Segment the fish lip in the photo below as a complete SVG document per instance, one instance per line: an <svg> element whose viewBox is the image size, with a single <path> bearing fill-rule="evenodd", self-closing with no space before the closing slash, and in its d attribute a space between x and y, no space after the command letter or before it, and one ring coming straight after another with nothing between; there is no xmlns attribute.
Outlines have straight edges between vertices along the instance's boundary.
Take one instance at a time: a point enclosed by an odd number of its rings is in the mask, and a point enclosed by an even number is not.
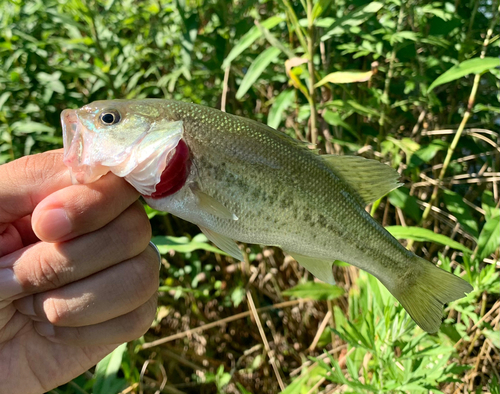
<svg viewBox="0 0 500 394"><path fill-rule="evenodd" d="M97 180L108 172L109 168L104 167L99 163L92 162L91 156L91 148L89 140L89 133L81 121L78 116L77 110L66 109L62 111L60 118L63 131L63 141L64 149L63 162L70 170L71 177L74 184L82 184L91 183Z"/></svg>

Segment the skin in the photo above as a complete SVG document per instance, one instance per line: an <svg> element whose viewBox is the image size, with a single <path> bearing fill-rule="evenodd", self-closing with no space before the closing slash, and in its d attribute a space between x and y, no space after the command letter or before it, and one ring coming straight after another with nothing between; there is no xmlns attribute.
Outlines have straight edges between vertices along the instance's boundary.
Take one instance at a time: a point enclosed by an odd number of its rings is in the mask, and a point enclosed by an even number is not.
<svg viewBox="0 0 500 394"><path fill-rule="evenodd" d="M110 174L89 185L71 185L69 174L62 160L62 151L52 151L47 153L26 157L0 166L0 392L15 394L43 393L65 383L89 369L123 342L130 341L144 334L150 326L156 311L158 276L158 259L154 250L148 246L151 231L148 219L138 199L139 193L122 179Z"/></svg>

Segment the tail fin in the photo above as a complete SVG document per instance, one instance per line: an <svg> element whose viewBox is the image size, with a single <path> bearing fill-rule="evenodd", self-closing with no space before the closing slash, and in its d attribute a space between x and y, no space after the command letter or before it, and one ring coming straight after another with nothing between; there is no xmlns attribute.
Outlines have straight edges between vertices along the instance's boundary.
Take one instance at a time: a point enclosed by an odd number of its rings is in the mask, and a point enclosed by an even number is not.
<svg viewBox="0 0 500 394"><path fill-rule="evenodd" d="M444 304L455 300L464 297L466 292L470 292L474 289L469 283L462 279L433 265L433 264L415 255L413 264L420 266L415 271L420 273L419 277L411 280L402 280L402 283L388 287L391 292L398 300L416 323L425 331L431 333L437 332L440 326L442 319L442 310Z"/></svg>

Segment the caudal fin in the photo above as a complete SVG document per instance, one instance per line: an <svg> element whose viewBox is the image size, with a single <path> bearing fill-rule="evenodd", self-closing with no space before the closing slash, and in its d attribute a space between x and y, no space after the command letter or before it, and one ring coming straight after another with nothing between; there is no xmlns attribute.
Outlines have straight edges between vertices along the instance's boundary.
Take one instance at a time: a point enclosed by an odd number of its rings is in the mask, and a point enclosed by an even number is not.
<svg viewBox="0 0 500 394"><path fill-rule="evenodd" d="M398 300L416 323L425 331L431 333L436 333L441 325L443 305L460 298L464 297L466 292L470 292L474 289L469 283L462 279L433 265L433 264L421 258L415 256L414 264L417 265L415 272L420 272L420 276L411 280L406 280L407 283L394 284L387 287Z"/></svg>

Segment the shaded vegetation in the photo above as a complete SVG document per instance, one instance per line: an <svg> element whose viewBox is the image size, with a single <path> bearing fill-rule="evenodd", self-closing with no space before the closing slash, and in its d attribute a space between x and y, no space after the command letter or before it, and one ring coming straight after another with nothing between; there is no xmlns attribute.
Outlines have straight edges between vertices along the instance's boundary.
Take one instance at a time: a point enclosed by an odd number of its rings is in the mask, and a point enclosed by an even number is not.
<svg viewBox="0 0 500 394"><path fill-rule="evenodd" d="M360 155L390 164L401 173L404 186L371 205L371 213L417 254L468 280L476 288L472 294L447 306L444 323L436 336L423 333L374 277L342 263L333 266L339 288L325 287L280 250L245 245L247 261L241 264L216 251L196 227L171 216L150 210L155 240L165 258L161 276L158 316L147 336L117 350L94 370L53 392L70 393L164 392L169 393L277 393L286 386L285 393L375 392L408 393L499 393L500 337L499 264L500 222L499 195L500 165L500 78L499 1L487 0L440 2L385 0L379 2L314 0L238 1L207 0L93 1L34 0L17 2L0 0L0 164L22 156L62 146L59 111L102 99L158 97L196 102L264 122L297 138L317 143L323 153Z"/></svg>

